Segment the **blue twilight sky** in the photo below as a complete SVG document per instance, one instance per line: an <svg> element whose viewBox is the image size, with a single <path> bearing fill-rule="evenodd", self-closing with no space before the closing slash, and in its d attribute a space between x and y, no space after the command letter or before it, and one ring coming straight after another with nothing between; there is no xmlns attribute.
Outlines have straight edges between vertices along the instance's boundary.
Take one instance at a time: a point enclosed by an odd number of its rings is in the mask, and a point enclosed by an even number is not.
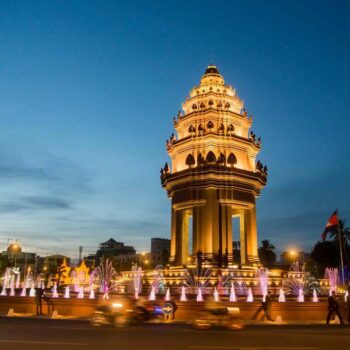
<svg viewBox="0 0 350 350"><path fill-rule="evenodd" d="M212 61L217 64L228 83L233 85L254 117L253 131L264 139L260 159L269 166L269 182L258 201L258 218L259 240L268 238L281 250L288 248L310 248L319 237L327 219L336 207L350 225L350 88L350 1L123 1L0 1L0 250L6 248L7 238L19 238L25 250L35 250L42 254L60 252L77 256L78 245L83 245L85 253L93 252L99 242L112 237L133 245L139 250L149 250L151 236L169 237L170 203L160 185L159 170L167 159L164 140L173 132L172 121L189 91L198 82L206 67Z"/></svg>

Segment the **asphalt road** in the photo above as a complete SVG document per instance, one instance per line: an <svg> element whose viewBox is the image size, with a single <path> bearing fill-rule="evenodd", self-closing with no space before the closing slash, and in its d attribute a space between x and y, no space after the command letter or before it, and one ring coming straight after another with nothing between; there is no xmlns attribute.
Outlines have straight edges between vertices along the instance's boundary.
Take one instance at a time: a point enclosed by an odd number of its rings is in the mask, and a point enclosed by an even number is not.
<svg viewBox="0 0 350 350"><path fill-rule="evenodd" d="M118 350L227 350L316 350L320 349L339 350L350 350L350 328L338 326L263 326L248 327L241 331L237 332L222 330L199 331L183 325L153 325L131 326L123 328L115 328L109 327L95 328L84 322L37 319L0 319L0 350L56 350L100 349L107 350L111 349Z"/></svg>

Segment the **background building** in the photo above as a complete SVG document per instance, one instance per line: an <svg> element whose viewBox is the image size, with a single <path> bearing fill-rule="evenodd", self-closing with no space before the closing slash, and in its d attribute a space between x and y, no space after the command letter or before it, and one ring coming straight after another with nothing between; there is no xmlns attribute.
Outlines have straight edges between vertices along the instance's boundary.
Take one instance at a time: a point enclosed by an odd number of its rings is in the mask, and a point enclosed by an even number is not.
<svg viewBox="0 0 350 350"><path fill-rule="evenodd" d="M154 267L158 265L164 265L168 264L170 255L170 246L171 242L169 239L159 238L152 238L151 241L151 252L150 257L151 263L151 267Z"/></svg>

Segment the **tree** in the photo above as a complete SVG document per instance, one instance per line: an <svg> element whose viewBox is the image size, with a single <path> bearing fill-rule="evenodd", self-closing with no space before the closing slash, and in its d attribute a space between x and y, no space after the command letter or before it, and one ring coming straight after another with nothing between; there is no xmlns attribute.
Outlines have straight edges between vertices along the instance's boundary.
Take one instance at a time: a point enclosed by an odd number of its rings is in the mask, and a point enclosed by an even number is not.
<svg viewBox="0 0 350 350"><path fill-rule="evenodd" d="M338 242L339 238L339 231L340 233L342 245L343 247L350 244L350 227L346 228L345 227L345 220L339 220L339 230L338 227L337 227L330 231L330 237L333 238L334 241Z"/></svg>
<svg viewBox="0 0 350 350"><path fill-rule="evenodd" d="M317 266L317 277L323 277L324 273L326 267L338 267L340 263L339 252L339 248L335 241L323 241L321 242L317 242L312 251L311 256L312 260L316 262Z"/></svg>
<svg viewBox="0 0 350 350"><path fill-rule="evenodd" d="M275 246L271 244L269 240L262 240L261 245L258 250L259 259L262 264L267 267L271 267L275 264L276 260Z"/></svg>
<svg viewBox="0 0 350 350"><path fill-rule="evenodd" d="M348 252L350 245L350 227L345 228L345 220L339 220L339 228L337 227L330 231L330 236L336 244L338 247L338 251L339 249L339 234L340 232L341 242L341 248L343 253L344 263L345 265L349 265L349 256Z"/></svg>
<svg viewBox="0 0 350 350"><path fill-rule="evenodd" d="M3 274L8 266L9 266L9 262L8 257L7 255L0 255L0 274Z"/></svg>

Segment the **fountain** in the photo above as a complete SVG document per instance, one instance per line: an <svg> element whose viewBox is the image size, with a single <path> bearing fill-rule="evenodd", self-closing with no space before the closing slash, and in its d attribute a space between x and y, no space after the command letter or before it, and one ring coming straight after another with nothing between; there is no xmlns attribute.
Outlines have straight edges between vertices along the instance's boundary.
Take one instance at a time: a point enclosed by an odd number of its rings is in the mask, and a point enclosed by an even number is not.
<svg viewBox="0 0 350 350"><path fill-rule="evenodd" d="M3 280L2 290L0 295L2 296L6 296L7 294L7 289L10 276L10 268L6 268L4 276L4 282Z"/></svg>
<svg viewBox="0 0 350 350"><path fill-rule="evenodd" d="M153 286L152 285L149 297L150 302L151 301L155 301L156 299L155 291L155 287Z"/></svg>
<svg viewBox="0 0 350 350"><path fill-rule="evenodd" d="M336 268L326 268L325 273L325 279L326 277L329 281L330 287L329 291L329 295L332 295L333 290L335 292L336 292L338 280L339 280L339 276L338 269Z"/></svg>
<svg viewBox="0 0 350 350"><path fill-rule="evenodd" d="M198 267L190 270L186 270L185 275L185 285L188 292L192 294L197 294L197 299L198 301L198 296L200 292L200 296L201 302L203 299L203 294L205 294L210 281L211 271L210 269L204 269L197 266Z"/></svg>
<svg viewBox="0 0 350 350"><path fill-rule="evenodd" d="M186 289L183 285L181 288L181 292L180 301L187 301L186 293Z"/></svg>
<svg viewBox="0 0 350 350"><path fill-rule="evenodd" d="M95 293L91 284L90 287L89 299L95 299Z"/></svg>
<svg viewBox="0 0 350 350"><path fill-rule="evenodd" d="M279 292L279 296L278 301L281 302L285 302L286 300L283 288L280 288Z"/></svg>
<svg viewBox="0 0 350 350"><path fill-rule="evenodd" d="M22 297L26 297L26 290L25 285L22 289L20 297L21 296Z"/></svg>
<svg viewBox="0 0 350 350"><path fill-rule="evenodd" d="M347 289L344 295L344 301L347 302L347 298L349 294L348 290Z"/></svg>
<svg viewBox="0 0 350 350"><path fill-rule="evenodd" d="M64 295L64 299L65 297L66 299L70 298L70 290L69 286L66 286Z"/></svg>
<svg viewBox="0 0 350 350"><path fill-rule="evenodd" d="M16 287L14 288L19 289L20 287L20 274L18 270L18 273L16 275Z"/></svg>
<svg viewBox="0 0 350 350"><path fill-rule="evenodd" d="M312 301L314 302L318 302L318 298L317 293L315 289L313 289L313 296Z"/></svg>
<svg viewBox="0 0 350 350"><path fill-rule="evenodd" d="M15 296L15 285L14 285L15 283L14 278L16 277L12 276L10 284L10 296Z"/></svg>
<svg viewBox="0 0 350 350"><path fill-rule="evenodd" d="M217 289L215 286L214 290L214 294L213 292L214 297L214 301L217 302L219 302L219 294Z"/></svg>
<svg viewBox="0 0 350 350"><path fill-rule="evenodd" d="M137 266L137 264L135 264L132 266L133 276L133 280L134 294L134 298L137 300L141 291L142 285L142 268Z"/></svg>
<svg viewBox="0 0 350 350"><path fill-rule="evenodd" d="M55 283L54 281L54 285L52 289L52 298L58 298L57 285L56 281Z"/></svg>
<svg viewBox="0 0 350 350"><path fill-rule="evenodd" d="M232 282L231 285L229 300L231 302L236 302L237 300L235 292L234 285Z"/></svg>
<svg viewBox="0 0 350 350"><path fill-rule="evenodd" d="M298 296L297 301L300 302L304 302L304 292L302 288L300 288L298 294Z"/></svg>
<svg viewBox="0 0 350 350"><path fill-rule="evenodd" d="M34 282L32 282L32 283L29 294L30 297L35 297L36 293L34 286Z"/></svg>
<svg viewBox="0 0 350 350"><path fill-rule="evenodd" d="M99 287L99 292L104 293L104 297L110 291L114 290L116 288L116 284L115 279L117 277L117 273L112 264L107 258L105 262L101 262L99 266L90 274L90 281L92 281L95 277L98 281ZM92 284L92 282L89 283Z"/></svg>
<svg viewBox="0 0 350 350"><path fill-rule="evenodd" d="M253 302L253 296L252 289L249 287L248 289L247 302Z"/></svg>
<svg viewBox="0 0 350 350"><path fill-rule="evenodd" d="M153 271L152 273L153 279L151 286L151 288L154 288L154 291L155 295L159 293L164 287L163 275L162 270L163 269L162 266L158 265Z"/></svg>
<svg viewBox="0 0 350 350"><path fill-rule="evenodd" d="M170 301L170 288L168 288L165 296L165 301Z"/></svg>
<svg viewBox="0 0 350 350"><path fill-rule="evenodd" d="M205 300L203 300L202 289L199 287L197 290L197 295L196 300L197 302L201 302Z"/></svg>
<svg viewBox="0 0 350 350"><path fill-rule="evenodd" d="M78 288L80 289L79 290L77 298L82 299L84 299L84 287L82 286Z"/></svg>
<svg viewBox="0 0 350 350"><path fill-rule="evenodd" d="M260 282L261 293L263 297L263 301L265 301L267 293L268 287L268 274L269 270L266 268L261 268L258 270L258 274Z"/></svg>

